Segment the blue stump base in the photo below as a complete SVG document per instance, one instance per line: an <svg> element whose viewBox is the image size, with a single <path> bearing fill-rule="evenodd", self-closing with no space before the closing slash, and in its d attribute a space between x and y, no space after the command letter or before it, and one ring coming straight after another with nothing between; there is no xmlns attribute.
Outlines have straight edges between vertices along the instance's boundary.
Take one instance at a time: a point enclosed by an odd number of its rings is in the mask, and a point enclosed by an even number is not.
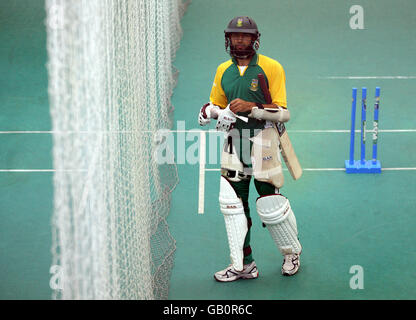
<svg viewBox="0 0 416 320"><path fill-rule="evenodd" d="M345 160L345 163L346 173L381 173L381 165L380 161L377 160L374 164L372 160L367 160L363 165L360 160L354 160L354 161L353 165L352 163L351 165L349 160Z"/></svg>

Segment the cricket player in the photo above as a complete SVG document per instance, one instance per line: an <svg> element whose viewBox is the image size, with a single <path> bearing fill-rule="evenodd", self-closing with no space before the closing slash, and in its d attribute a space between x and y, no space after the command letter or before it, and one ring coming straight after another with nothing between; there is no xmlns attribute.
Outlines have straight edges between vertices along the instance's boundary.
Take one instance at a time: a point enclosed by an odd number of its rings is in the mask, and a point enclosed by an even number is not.
<svg viewBox="0 0 416 320"><path fill-rule="evenodd" d="M269 231L273 240L283 257L281 273L287 276L293 275L299 270L300 264L301 245L299 241L296 220L288 199L281 194L280 189L284 182L280 155L279 136L277 129L278 124L287 122L291 116L287 108L284 68L277 61L257 53L260 42L260 34L254 20L244 15L232 19L225 30L225 50L232 58L218 66L210 96L210 102L204 105L200 110L198 119L201 126L207 125L211 119L217 119L216 129L227 132L221 157L221 170L219 200L220 208L224 218L230 253L231 263L228 267L213 274L216 280L222 282L257 278L259 274L250 245L250 230L252 223L248 201L250 182L252 178L259 197L256 202L256 209L263 224ZM265 76L272 102L268 104L259 85L259 73Z"/></svg>

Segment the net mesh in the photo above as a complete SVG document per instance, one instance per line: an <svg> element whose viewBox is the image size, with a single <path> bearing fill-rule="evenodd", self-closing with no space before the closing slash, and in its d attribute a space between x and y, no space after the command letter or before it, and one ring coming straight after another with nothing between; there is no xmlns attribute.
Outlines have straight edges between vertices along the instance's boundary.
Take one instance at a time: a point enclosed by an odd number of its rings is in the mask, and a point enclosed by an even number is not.
<svg viewBox="0 0 416 320"><path fill-rule="evenodd" d="M170 206L171 193L178 181L176 166L172 164L158 165L153 156L158 143L153 134L160 128L171 128L172 114L171 95L176 82L177 71L171 66L181 38L180 20L189 2L180 0L86 0L82 1L46 0L46 12L50 111L53 129L54 196L52 266L59 266L59 284L52 293L54 299L166 299L176 242L171 235L166 220Z"/></svg>

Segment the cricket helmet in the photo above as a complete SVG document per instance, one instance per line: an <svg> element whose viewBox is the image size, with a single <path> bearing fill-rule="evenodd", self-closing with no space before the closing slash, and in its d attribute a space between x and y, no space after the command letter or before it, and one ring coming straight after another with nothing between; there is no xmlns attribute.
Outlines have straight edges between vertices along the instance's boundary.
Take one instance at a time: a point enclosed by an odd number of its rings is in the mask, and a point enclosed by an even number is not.
<svg viewBox="0 0 416 320"><path fill-rule="evenodd" d="M260 40L260 34L257 25L253 19L249 17L245 16L239 16L234 18L229 22L227 27L224 31L225 35L225 48L227 53L236 58L247 58L253 56L259 48ZM236 50L231 41L230 37L232 33L246 33L252 35L252 40L250 46L243 50Z"/></svg>

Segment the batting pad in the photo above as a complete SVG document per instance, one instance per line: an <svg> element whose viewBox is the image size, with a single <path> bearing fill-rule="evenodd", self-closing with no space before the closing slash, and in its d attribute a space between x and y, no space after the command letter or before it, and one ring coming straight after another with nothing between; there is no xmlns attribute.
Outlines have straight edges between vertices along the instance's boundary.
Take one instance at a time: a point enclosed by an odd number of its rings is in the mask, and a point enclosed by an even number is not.
<svg viewBox="0 0 416 320"><path fill-rule="evenodd" d="M299 254L301 251L301 246L297 236L298 234L296 220L288 199L282 195L278 194L261 197L256 202L258 213L262 222L266 225L273 239L282 255L293 253Z"/></svg>
<svg viewBox="0 0 416 320"><path fill-rule="evenodd" d="M243 261L244 257L243 250L245 238L248 231L247 219L245 215L242 201L237 195L230 183L221 175L220 186L220 193L219 197L220 209L224 216L225 223L229 246L231 262L235 270L239 271L243 271Z"/></svg>
<svg viewBox="0 0 416 320"><path fill-rule="evenodd" d="M280 161L279 142L278 134L275 128L270 127L263 130L252 139L253 145L251 153L251 157L253 168L253 173L256 180L269 183L273 185L277 188L281 188L284 183L284 178L282 166Z"/></svg>

